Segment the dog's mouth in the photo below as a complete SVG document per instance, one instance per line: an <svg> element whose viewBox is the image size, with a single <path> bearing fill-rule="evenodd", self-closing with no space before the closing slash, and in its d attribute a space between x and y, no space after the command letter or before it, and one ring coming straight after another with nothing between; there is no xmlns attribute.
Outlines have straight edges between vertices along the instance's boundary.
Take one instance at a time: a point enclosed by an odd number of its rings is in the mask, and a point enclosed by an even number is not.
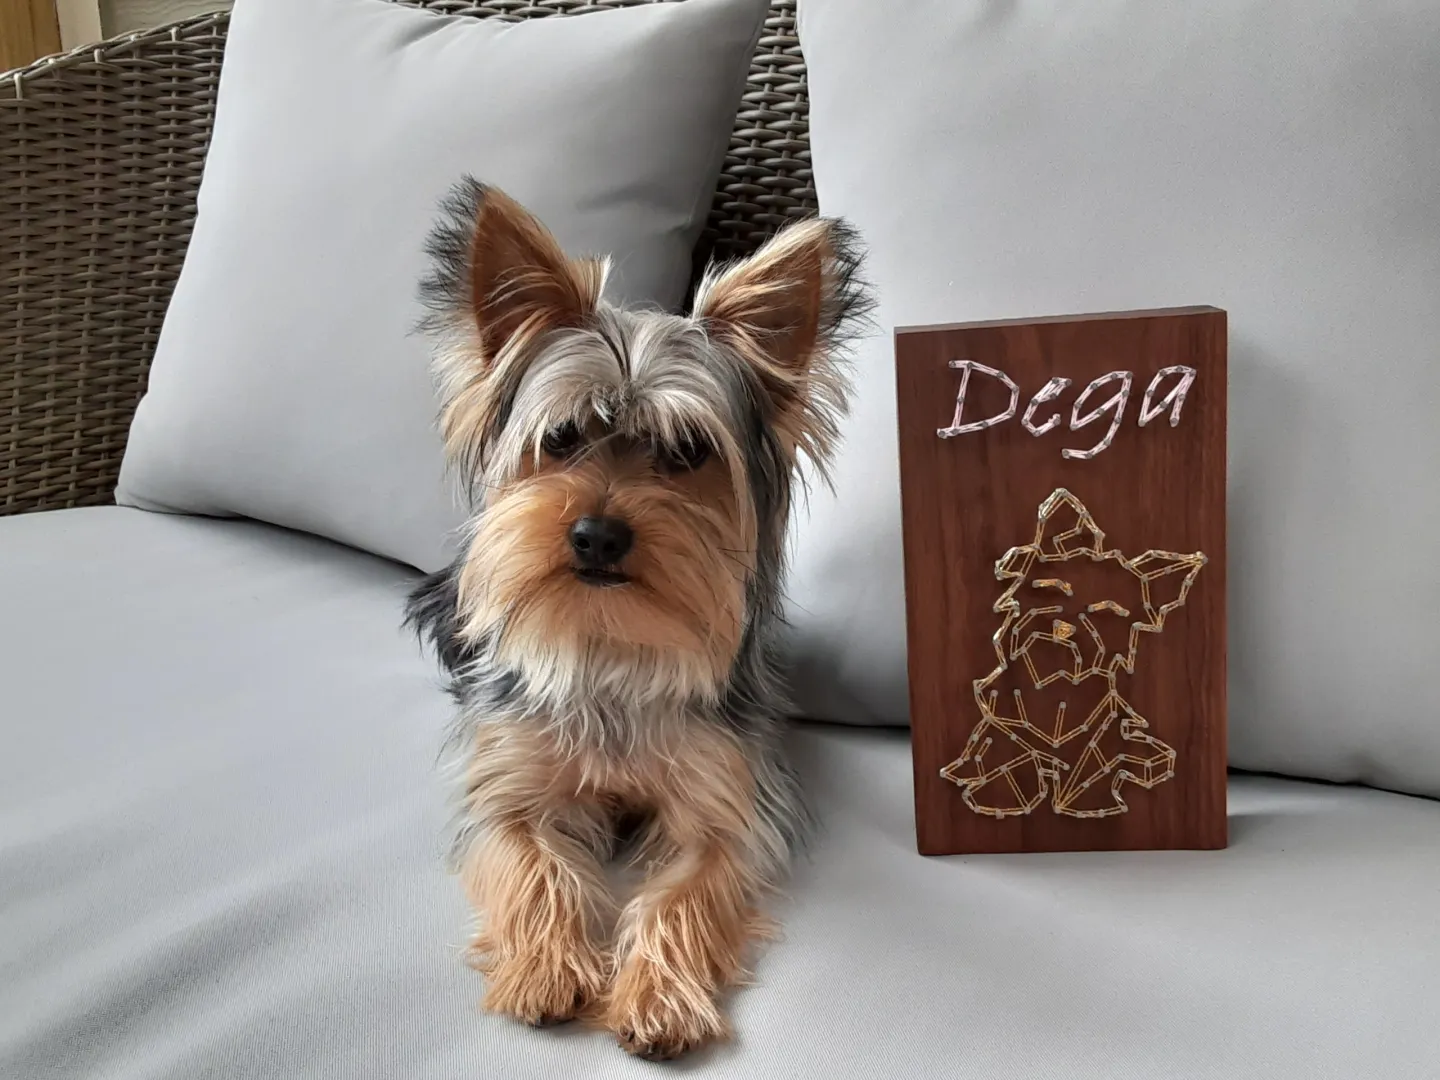
<svg viewBox="0 0 1440 1080"><path fill-rule="evenodd" d="M576 577L585 584L596 587L607 588L622 586L628 584L631 580L629 576L619 570L611 568L591 568L577 567L574 571Z"/></svg>

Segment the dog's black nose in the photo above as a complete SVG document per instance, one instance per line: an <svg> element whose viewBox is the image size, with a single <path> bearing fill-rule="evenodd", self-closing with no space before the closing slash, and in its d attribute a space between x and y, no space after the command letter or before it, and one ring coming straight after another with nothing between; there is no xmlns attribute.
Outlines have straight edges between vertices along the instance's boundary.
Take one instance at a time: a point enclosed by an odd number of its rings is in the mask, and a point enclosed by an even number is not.
<svg viewBox="0 0 1440 1080"><path fill-rule="evenodd" d="M569 532L569 541L578 563L583 568L601 568L617 564L633 548L633 532L626 522L618 518L605 516L587 516L575 521Z"/></svg>

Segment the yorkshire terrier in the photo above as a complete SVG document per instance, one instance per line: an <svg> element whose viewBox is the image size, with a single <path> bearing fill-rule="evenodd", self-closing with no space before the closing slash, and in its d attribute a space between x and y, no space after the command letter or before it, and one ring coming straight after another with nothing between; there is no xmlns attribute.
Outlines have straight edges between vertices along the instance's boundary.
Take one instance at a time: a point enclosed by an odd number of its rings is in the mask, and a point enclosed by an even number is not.
<svg viewBox="0 0 1440 1080"><path fill-rule="evenodd" d="M841 222L816 218L785 228L748 260L705 273L688 316L614 306L602 299L607 261L569 258L539 221L500 190L466 179L451 196L427 248L435 267L423 285L447 452L474 510L459 558L412 593L406 617L433 645L457 699L464 796L454 863L480 922L469 953L487 981L484 1008L539 1026L591 1016L637 1056L665 1060L729 1035L718 997L741 979L752 946L771 929L760 905L782 880L805 821L799 787L781 749L787 699L777 660L785 536L803 457L824 477L848 400L843 353L868 308L852 232ZM612 898L603 867L625 849L644 878L624 907Z"/></svg>

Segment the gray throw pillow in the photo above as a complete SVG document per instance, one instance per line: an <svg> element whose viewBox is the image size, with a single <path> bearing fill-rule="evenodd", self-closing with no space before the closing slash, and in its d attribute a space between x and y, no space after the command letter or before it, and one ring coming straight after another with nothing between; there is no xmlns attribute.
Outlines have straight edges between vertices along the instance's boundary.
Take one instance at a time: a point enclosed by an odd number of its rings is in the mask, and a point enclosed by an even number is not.
<svg viewBox="0 0 1440 1080"><path fill-rule="evenodd" d="M516 23L442 15L376 0L238 0L233 14L194 233L161 335L148 389L135 417L117 491L118 502L147 509L254 518L323 536L431 571L447 562L461 517L444 470L425 343L415 332L418 282L426 267L423 245L443 196L465 173L503 188L544 220L570 254L612 254L611 298L673 306L684 298L693 247L707 213L766 8L765 0L691 0Z"/></svg>
<svg viewBox="0 0 1440 1080"><path fill-rule="evenodd" d="M814 166L822 212L847 217L867 241L881 327L1205 303L1228 309L1230 332L1230 759L1237 767L1381 785L1440 796L1440 698L1434 678L1440 576L1433 554L1440 525L1440 62L1440 4L1381 0L1365 4L1278 0L1081 4L1060 0L1013 4L952 0L894 6L867 0L804 0L799 31L809 67ZM823 718L903 723L907 715L893 348L887 333L857 357L860 384L832 499L818 488L797 528L793 607L806 711Z"/></svg>

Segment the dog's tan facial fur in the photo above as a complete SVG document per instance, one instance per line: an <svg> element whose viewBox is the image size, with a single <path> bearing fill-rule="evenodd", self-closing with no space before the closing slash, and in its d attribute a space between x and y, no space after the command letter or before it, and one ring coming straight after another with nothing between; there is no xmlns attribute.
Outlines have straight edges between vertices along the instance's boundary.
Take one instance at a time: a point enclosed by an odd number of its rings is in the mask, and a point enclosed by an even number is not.
<svg viewBox="0 0 1440 1080"><path fill-rule="evenodd" d="M536 219L503 194L470 182L459 190L429 248L438 266L427 286L446 449L476 510L455 565L427 580L411 598L410 617L435 643L459 703L465 793L456 862L481 922L471 952L488 981L485 1008L540 1025L589 1014L638 1056L669 1058L729 1034L718 996L742 977L747 952L767 926L757 905L780 882L804 815L779 739L787 705L776 662L785 528L801 459L822 471L835 444L847 394L839 363L848 322L863 309L844 226L818 220L788 228L751 260L705 276L691 317L619 308L604 302L605 262L569 259ZM634 817L644 824L634 858L646 871L638 892L624 905L610 895L601 865L615 852L619 822ZM607 547L584 530L604 527Z"/></svg>
<svg viewBox="0 0 1440 1080"><path fill-rule="evenodd" d="M682 683L686 694L718 695L737 649L744 618L744 586L754 560L753 539L742 530L732 487L723 464L713 460L694 471L671 476L660 473L648 449L598 439L577 463L548 461L495 492L471 542L460 580L460 604L465 632L475 638L500 625L497 656L528 670L544 669L546 682L563 679L592 651L640 649L671 658L674 679ZM629 582L617 588L597 588L576 577L567 535L579 517L603 514L623 518L635 532L635 546L620 565Z"/></svg>

